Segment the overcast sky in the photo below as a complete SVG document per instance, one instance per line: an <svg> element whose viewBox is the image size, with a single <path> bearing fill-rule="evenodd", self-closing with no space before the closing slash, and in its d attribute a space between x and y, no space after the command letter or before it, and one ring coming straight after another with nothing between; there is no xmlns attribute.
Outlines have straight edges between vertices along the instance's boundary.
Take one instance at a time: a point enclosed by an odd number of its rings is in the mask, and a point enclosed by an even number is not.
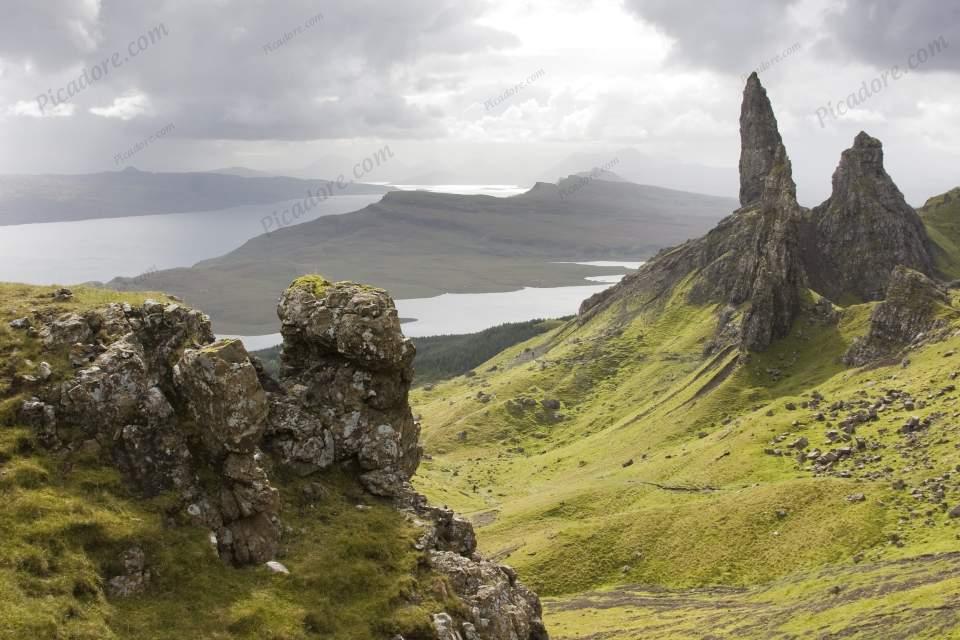
<svg viewBox="0 0 960 640"><path fill-rule="evenodd" d="M757 67L771 98L796 172L801 202L814 205L828 195L830 178L841 152L862 128L884 141L888 170L913 204L960 184L960 2L949 0L545 0L526 2L519 0L0 0L0 173L111 171L128 163L147 170L198 170L237 165L268 171L340 172L387 143L395 158L370 180L391 180L434 172L452 173L464 181L528 184L577 151L612 157L628 148L666 160L735 168L739 157L738 115L744 75ZM116 157L167 126L168 134L119 164ZM875 79L883 89L853 103L847 97ZM894 78L889 71L896 65L909 71ZM504 98L504 93L522 82L525 86ZM70 100L55 106L57 94Z"/></svg>

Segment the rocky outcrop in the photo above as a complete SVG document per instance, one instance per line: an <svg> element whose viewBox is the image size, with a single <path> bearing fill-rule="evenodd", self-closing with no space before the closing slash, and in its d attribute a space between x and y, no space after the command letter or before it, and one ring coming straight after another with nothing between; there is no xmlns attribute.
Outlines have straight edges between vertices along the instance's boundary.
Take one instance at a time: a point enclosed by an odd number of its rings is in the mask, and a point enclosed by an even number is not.
<svg viewBox="0 0 960 640"><path fill-rule="evenodd" d="M462 605L435 618L435 629L451 638L489 640L545 640L538 598L517 581L514 571L479 557L473 525L448 510L431 507L407 483L420 461L419 428L408 403L415 349L402 333L395 305L384 290L312 276L296 280L282 295L278 308L284 342L280 380L271 380L238 340L215 341L207 316L177 304L148 301L140 306L110 304L90 312L23 318L13 330L30 332L50 354L68 354L74 368L73 375L53 374L48 365L38 367L38 375L22 377L33 395L20 406L19 420L35 429L40 443L59 452L96 451L108 457L145 497L170 492L177 498L168 514L171 522L183 520L210 530L222 560L235 565L270 564L271 571L287 570L274 560L280 549L284 529L280 495L274 484L278 465L305 476L336 466L353 473L370 493L391 498L423 532L416 545L426 566L444 576ZM121 598L148 591L153 571L140 548L131 548L119 558L120 572L105 579L110 597Z"/></svg>
<svg viewBox="0 0 960 640"><path fill-rule="evenodd" d="M398 499L398 504L424 532L417 546L426 552L429 566L435 571L445 576L456 597L463 603L465 614L440 613L434 616L434 628L438 638L456 640L548 640L549 636L542 622L542 608L538 597L518 580L516 572L510 567L486 560L476 552L476 537L471 523L457 516L451 510L430 507L423 496L407 490Z"/></svg>
<svg viewBox="0 0 960 640"><path fill-rule="evenodd" d="M776 155L782 147L782 141L772 107L765 91L755 71L748 78L743 96L740 119L741 153L739 162L740 180L740 204L745 207L757 203L762 196L765 186L765 180L777 162Z"/></svg>
<svg viewBox="0 0 960 640"><path fill-rule="evenodd" d="M681 283L688 288L687 300L698 305L717 304L718 326L705 351L710 354L735 345L743 351L763 351L773 341L788 334L801 309L802 292L809 288L833 303L882 300L885 284L899 264L931 277L935 273L931 244L918 213L908 205L883 166L882 143L862 132L844 153L833 177L833 192L829 199L811 212L798 206L791 168L767 94L755 73L747 80L741 111L740 208L703 237L661 252L617 285L583 302L578 318L582 323L622 301L629 300L628 308L635 309L664 303Z"/></svg>
<svg viewBox="0 0 960 640"><path fill-rule="evenodd" d="M165 491L177 491L185 516L215 533L221 557L237 565L269 561L279 545L279 500L265 473L255 461L267 411L266 398L240 341L215 342L207 316L179 305L148 301L140 307L114 304L83 314L66 314L42 323L36 333L48 350L68 350L77 370L73 377L39 389L37 398L25 402L20 417L37 428L45 445L68 450L93 440L107 452L126 477L149 497ZM200 472L201 468L214 470L213 474Z"/></svg>
<svg viewBox="0 0 960 640"><path fill-rule="evenodd" d="M938 317L939 311L948 309L950 303L947 294L933 281L922 274L899 265L893 271L889 279L885 300L877 305L872 312L868 334L856 340L844 356L843 361L850 366L860 366L894 360L908 346L937 338L937 330L948 325L946 320Z"/></svg>
<svg viewBox="0 0 960 640"><path fill-rule="evenodd" d="M797 202L790 161L779 135L770 104L758 79L753 74L745 89L741 125L744 147L741 163L742 201L745 205L703 237L662 253L613 288L584 302L579 313L582 322L619 299L627 297L645 303L656 303L682 281L690 277L688 300L694 304L717 304L735 309L718 326L718 339L731 340L746 351L762 351L775 339L787 335L799 310L800 292L804 282L803 265L799 242L802 211Z"/></svg>
<svg viewBox="0 0 960 640"><path fill-rule="evenodd" d="M902 265L928 275L935 273L931 245L920 217L914 209L906 203L902 194L884 169L882 143L861 131L856 138L852 147L844 151L833 177L833 190L829 199L811 211L808 217L804 241L805 262L811 288L838 302L851 298L866 301L882 299L885 285L895 266Z"/></svg>
<svg viewBox="0 0 960 640"><path fill-rule="evenodd" d="M284 342L281 375L282 393L272 394L266 446L279 454L281 460L304 474L341 462L352 463L360 473L360 480L369 491L378 495L395 496L418 467L420 457L419 430L407 401L413 374L412 364L415 353L412 343L403 337L395 305L385 291L351 283L330 283L316 276L298 280L282 295L278 308Z"/></svg>

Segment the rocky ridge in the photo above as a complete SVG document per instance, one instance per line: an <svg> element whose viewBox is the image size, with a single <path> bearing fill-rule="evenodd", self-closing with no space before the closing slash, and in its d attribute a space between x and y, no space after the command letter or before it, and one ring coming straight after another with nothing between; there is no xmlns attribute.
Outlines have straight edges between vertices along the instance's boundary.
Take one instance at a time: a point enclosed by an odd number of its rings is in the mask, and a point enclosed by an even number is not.
<svg viewBox="0 0 960 640"><path fill-rule="evenodd" d="M882 300L886 281L900 264L928 277L936 275L930 242L918 213L909 206L883 167L882 143L861 131L851 148L844 151L833 177L833 192L829 199L811 211L798 205L791 167L767 93L754 72L746 83L741 111L741 207L703 237L663 251L617 285L583 302L578 316L582 323L620 300L638 301L644 306L662 303L683 282L688 302L698 305L717 303L720 309L716 335L707 352L734 345L744 352L765 350L776 339L787 335L802 310L801 301L807 288L836 303Z"/></svg>
<svg viewBox="0 0 960 640"><path fill-rule="evenodd" d="M887 287L885 300L877 305L872 312L869 331L866 335L857 339L843 357L844 362L851 366L861 366L894 359L908 346L916 346L923 342L938 338L938 330L946 328L949 324L945 318L938 318L938 313L941 309L948 310L950 306L949 297L939 285L922 274L903 266L897 266L891 275Z"/></svg>
<svg viewBox="0 0 960 640"><path fill-rule="evenodd" d="M919 215L906 202L902 194L884 169L882 143L878 140L862 132L856 136L853 146L842 153L840 162L833 176L833 189L830 198L807 214L805 229L805 266L811 288L838 302L845 297L868 301L883 299L884 289L893 267L901 265L927 275L935 273L930 244Z"/></svg>
<svg viewBox="0 0 960 640"><path fill-rule="evenodd" d="M207 316L176 303L108 304L87 312L17 319L10 327L39 339L51 359L64 353L73 366L73 374L26 376L18 381L31 395L19 408L19 421L33 428L44 447L61 452L93 449L104 453L144 497L166 494L176 498L168 513L169 521L209 530L222 560L233 565L268 564L272 571L287 571L275 559L285 532L278 488L284 467L300 477L337 467L354 476L369 493L389 498L423 532L417 546L429 568L447 578L460 607L433 617L437 637L491 640L538 640L546 638L537 596L521 585L512 569L479 557L472 525L449 511L432 507L407 484L420 460L419 429L407 401L412 375L413 346L402 334L395 306L384 290L312 277L300 278L283 293L278 309L284 337L284 362L279 381L267 376L238 340L215 340ZM121 558L125 573L109 579L109 594L122 597L149 590L149 561L140 549L131 549Z"/></svg>

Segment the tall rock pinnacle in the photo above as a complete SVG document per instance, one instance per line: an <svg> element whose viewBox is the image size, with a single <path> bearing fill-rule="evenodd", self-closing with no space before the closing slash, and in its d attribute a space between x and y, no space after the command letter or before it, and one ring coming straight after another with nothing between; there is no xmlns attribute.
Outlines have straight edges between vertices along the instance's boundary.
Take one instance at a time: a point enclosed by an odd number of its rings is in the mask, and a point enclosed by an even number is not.
<svg viewBox="0 0 960 640"><path fill-rule="evenodd" d="M811 287L835 301L851 296L864 300L878 300L884 298L884 288L894 268L900 264L930 276L934 271L930 243L919 215L905 200L902 194L884 168L882 142L862 132L856 136L853 146L842 153L840 162L833 176L833 189L830 198L811 212L805 238L807 271Z"/></svg>
<svg viewBox="0 0 960 640"><path fill-rule="evenodd" d="M762 197L765 178L774 166L777 149L782 145L782 141L772 107L765 91L755 71L749 77L744 91L740 118L741 154L739 163L740 179L740 206L746 206L756 203Z"/></svg>

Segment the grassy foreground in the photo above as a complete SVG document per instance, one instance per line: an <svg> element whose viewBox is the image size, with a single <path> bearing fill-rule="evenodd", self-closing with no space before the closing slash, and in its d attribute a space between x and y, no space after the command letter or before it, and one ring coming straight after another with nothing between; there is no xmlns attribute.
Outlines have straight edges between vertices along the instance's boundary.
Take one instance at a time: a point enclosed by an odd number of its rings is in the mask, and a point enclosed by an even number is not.
<svg viewBox="0 0 960 640"><path fill-rule="evenodd" d="M141 303L148 296L77 287L71 302L56 302L49 296L54 289L0 284L0 607L0 639L243 639L384 638L400 633L405 638L431 638L430 614L454 605L445 601L445 582L422 569L419 555L412 546L417 533L394 508L363 493L353 480L334 474L308 479L279 478L285 531L280 559L290 570L290 575L273 574L263 567L235 569L221 563L204 530L184 524L169 495L146 501L132 492L114 469L108 455L92 440L70 453L50 454L37 446L30 431L16 423L15 413L24 395L12 387L14 375L31 372L41 358L50 362L58 379L69 369L64 355L41 354L37 341L7 327L9 321L37 310L47 314L83 310L109 302ZM153 578L146 594L123 600L108 599L103 591L106 580L119 572L119 555L134 544L143 548Z"/></svg>

